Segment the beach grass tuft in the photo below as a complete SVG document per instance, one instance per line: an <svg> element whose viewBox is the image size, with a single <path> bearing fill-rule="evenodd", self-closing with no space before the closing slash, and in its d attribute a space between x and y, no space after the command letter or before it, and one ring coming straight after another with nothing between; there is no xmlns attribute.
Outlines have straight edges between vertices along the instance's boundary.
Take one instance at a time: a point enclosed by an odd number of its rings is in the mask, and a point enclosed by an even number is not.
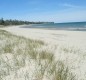
<svg viewBox="0 0 86 80"><path fill-rule="evenodd" d="M48 50L43 49L42 51L42 47L46 45L45 44L43 41L37 40L33 40L25 38L26 37L18 36L14 35L4 30L0 30L0 46L1 44L0 49L0 80L75 80L75 76L70 72L68 67L63 63L65 62L59 61L55 61L55 58L53 53L52 53ZM41 51L37 50L40 49Z"/></svg>

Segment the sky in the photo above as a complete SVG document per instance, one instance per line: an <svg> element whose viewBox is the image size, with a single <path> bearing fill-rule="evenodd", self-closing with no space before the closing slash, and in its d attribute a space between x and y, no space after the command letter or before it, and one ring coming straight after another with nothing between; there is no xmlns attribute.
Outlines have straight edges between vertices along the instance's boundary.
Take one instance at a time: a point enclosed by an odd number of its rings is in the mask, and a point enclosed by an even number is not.
<svg viewBox="0 0 86 80"><path fill-rule="evenodd" d="M7 19L14 19L32 21L43 21L54 22L58 23L63 22L75 22L86 21L86 0L0 0L0 18L4 17L2 18Z"/></svg>

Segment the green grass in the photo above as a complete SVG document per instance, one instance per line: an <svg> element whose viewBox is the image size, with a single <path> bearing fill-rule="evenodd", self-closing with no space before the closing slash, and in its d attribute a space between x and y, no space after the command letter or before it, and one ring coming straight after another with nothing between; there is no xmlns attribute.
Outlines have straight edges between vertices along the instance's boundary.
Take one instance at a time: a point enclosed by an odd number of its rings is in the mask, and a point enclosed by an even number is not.
<svg viewBox="0 0 86 80"><path fill-rule="evenodd" d="M49 51L43 49L42 51L42 47L45 46L45 43L39 40L33 40L25 38L25 37L13 35L10 33L6 31L2 30L0 30L0 46L1 44L0 49L0 80L15 80L15 77L18 80L46 80L46 79L49 80L75 80L75 79L74 75L70 72L68 67L61 61L55 61L55 59L54 54ZM40 49L41 51L37 50Z"/></svg>

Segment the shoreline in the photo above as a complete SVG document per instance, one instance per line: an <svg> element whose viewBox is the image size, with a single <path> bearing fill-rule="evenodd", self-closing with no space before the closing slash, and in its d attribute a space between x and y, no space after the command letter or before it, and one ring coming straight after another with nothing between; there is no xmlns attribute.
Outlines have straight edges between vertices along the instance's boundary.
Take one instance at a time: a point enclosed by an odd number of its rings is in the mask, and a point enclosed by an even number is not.
<svg viewBox="0 0 86 80"><path fill-rule="evenodd" d="M20 28L25 28L28 29L29 28L29 29L31 28L31 29L44 29L44 30L60 30L60 31L86 31L86 28L56 28L55 26L54 28L51 27L49 29L48 27L43 27L43 26L42 27L39 26L38 28L37 26L34 26L34 24L26 25L25 26L22 26ZM33 26L34 26L34 27Z"/></svg>

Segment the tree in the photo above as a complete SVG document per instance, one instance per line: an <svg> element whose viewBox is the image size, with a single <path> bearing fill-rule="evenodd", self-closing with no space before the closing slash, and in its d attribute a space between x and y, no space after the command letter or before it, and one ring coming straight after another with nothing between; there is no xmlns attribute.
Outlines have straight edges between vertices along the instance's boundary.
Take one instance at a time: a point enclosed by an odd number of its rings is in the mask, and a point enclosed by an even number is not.
<svg viewBox="0 0 86 80"><path fill-rule="evenodd" d="M5 23L4 19L2 17L0 20L0 25L4 25Z"/></svg>

